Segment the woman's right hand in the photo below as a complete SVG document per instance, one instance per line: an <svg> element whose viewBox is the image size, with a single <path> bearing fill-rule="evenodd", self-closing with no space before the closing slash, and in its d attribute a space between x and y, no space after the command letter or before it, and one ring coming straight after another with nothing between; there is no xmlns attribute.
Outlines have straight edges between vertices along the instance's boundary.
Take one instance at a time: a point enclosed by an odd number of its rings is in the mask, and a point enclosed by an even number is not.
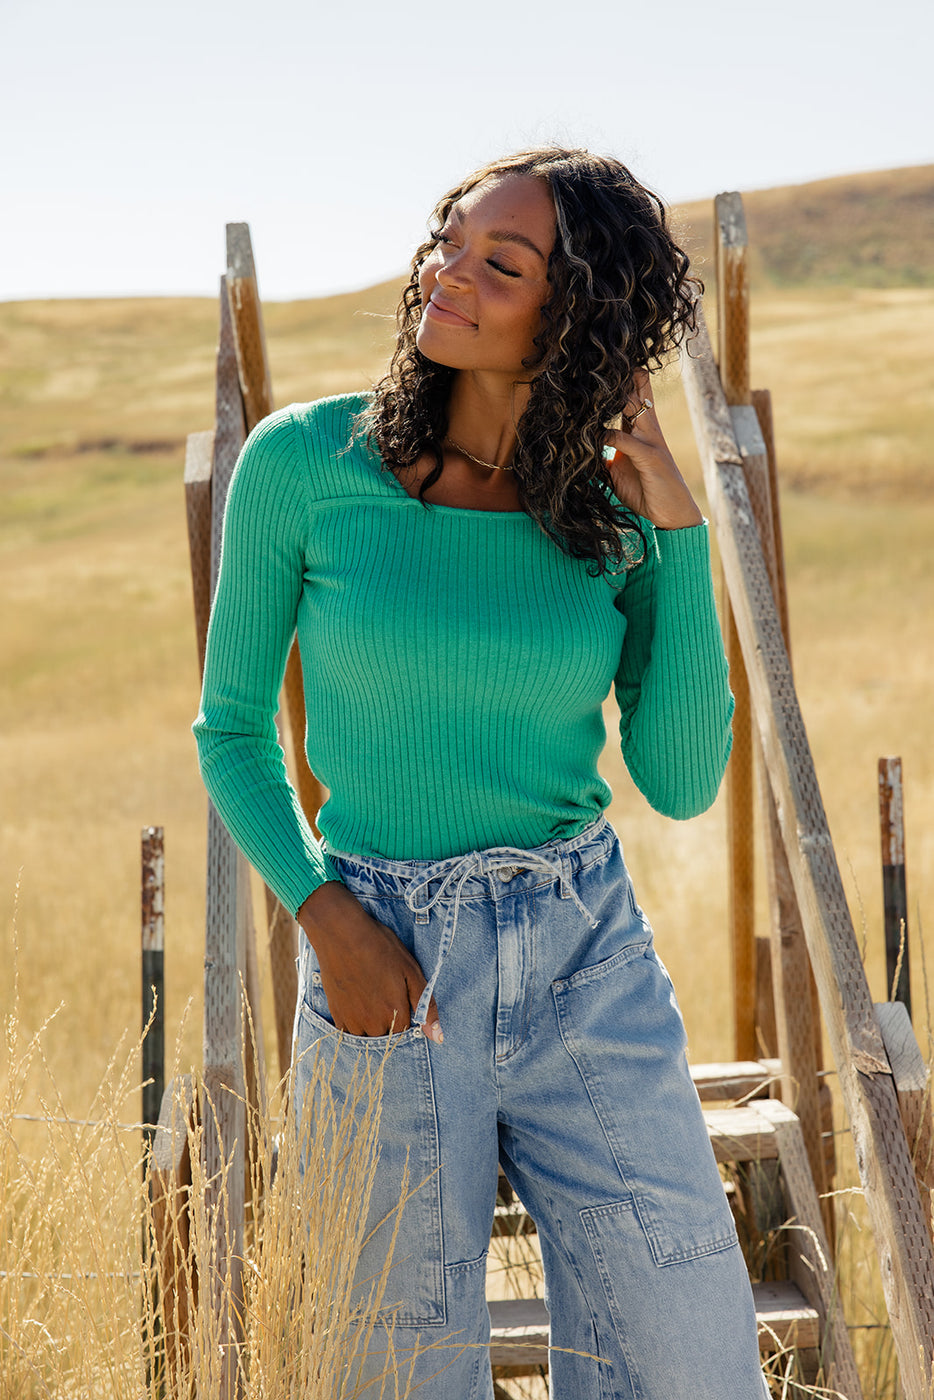
<svg viewBox="0 0 934 1400"><path fill-rule="evenodd" d="M357 1036L381 1036L407 1029L427 982L420 966L391 929L370 916L346 886L338 881L328 881L316 888L299 909L296 918L314 948L332 1020L338 1029ZM439 1044L443 1040L437 1006L432 996L422 1033Z"/></svg>

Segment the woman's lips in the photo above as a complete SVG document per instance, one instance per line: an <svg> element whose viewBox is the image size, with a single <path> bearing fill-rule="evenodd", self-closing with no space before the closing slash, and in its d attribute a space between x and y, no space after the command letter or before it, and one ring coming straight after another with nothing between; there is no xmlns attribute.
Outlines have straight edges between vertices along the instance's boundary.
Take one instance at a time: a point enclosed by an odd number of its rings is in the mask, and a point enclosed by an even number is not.
<svg viewBox="0 0 934 1400"><path fill-rule="evenodd" d="M476 324L460 313L429 298L425 308L425 315L432 319L455 325L467 326L476 329Z"/></svg>

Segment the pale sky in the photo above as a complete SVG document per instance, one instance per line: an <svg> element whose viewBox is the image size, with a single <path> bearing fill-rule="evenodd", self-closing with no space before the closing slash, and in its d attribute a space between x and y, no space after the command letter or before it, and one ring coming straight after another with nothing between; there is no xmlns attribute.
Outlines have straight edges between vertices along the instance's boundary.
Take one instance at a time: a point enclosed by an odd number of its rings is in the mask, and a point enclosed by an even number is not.
<svg viewBox="0 0 934 1400"><path fill-rule="evenodd" d="M780 5L749 0L642 0L431 0L382 0L165 0L145 5L126 0L0 0L0 298L176 293L214 295L224 266L224 223L250 222L264 298L285 299L364 287L403 271L437 196L486 159L533 144L556 141L616 154L669 201L934 161L933 0L784 0Z"/></svg>

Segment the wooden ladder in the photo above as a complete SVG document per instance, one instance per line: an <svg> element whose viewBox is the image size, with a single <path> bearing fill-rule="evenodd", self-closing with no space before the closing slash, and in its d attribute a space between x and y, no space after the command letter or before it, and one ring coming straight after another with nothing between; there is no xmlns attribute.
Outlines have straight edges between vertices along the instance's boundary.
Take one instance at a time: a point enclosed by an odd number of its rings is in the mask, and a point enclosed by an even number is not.
<svg viewBox="0 0 934 1400"><path fill-rule="evenodd" d="M754 1279L752 1284L762 1356L775 1357L782 1376L793 1370L797 1379L811 1386L819 1381L852 1400L858 1400L862 1392L847 1329L835 1293L834 1267L799 1119L777 1099L759 1096L739 1105L705 1107L704 1114L716 1158L724 1170L724 1186L731 1200ZM509 1400L503 1380L547 1373L549 1323L544 1301L533 1296L491 1301L491 1358L498 1397ZM697 1066L692 1072L701 1099L709 1104L742 1094L767 1093L777 1068L776 1062L744 1062L733 1065ZM534 1225L502 1174L493 1232L495 1236L534 1234ZM770 1237L765 1268L760 1254L763 1235Z"/></svg>
<svg viewBox="0 0 934 1400"><path fill-rule="evenodd" d="M742 209L733 196L719 198L721 325L731 324L717 370L699 311L699 333L685 363L685 381L731 600L734 661L747 701L745 772L730 805L736 1063L692 1069L750 1266L763 1355L793 1358L805 1382L817 1377L851 1400L862 1395L849 1341L834 1291L832 1220L826 1198L834 1173L820 1059L820 1018L827 1029L880 1257L887 1261L883 1282L907 1400L929 1400L934 1351L934 1257L929 1236L934 1156L927 1074L903 1007L873 1008L840 884L790 675L777 503L766 392L748 394ZM239 1071L244 986L261 1048L256 947L245 863L212 815L209 831L204 1080L217 1130L205 1136L206 1170L220 1142L236 1142L231 1199L212 1216L215 1264L239 1263L245 1209L244 1108L264 1092L261 1052ZM185 476L199 652L202 657L227 481L246 432L272 408L270 378L247 226L229 225L227 276L222 280L215 430L189 436ZM200 1110L185 1084L167 1086L152 1153L156 1243L169 1267L170 1286L163 1303L168 1349L185 1344L187 1298L199 1281L186 1273L190 1124ZM507 1400L509 1379L547 1368L548 1320L542 1300L532 1297L491 1302L496 1393ZM289 1071L298 927L273 897L266 897L280 1075ZM293 652L285 679L283 745L305 810L313 820L320 798L299 742L305 720L300 668ZM749 843L753 786L749 767L758 752L762 783L771 924L768 938L754 938ZM493 1238L535 1234L531 1221L502 1178ZM235 1400L238 1318L221 1319L230 1357L217 1400ZM773 1244L763 1268L762 1242Z"/></svg>

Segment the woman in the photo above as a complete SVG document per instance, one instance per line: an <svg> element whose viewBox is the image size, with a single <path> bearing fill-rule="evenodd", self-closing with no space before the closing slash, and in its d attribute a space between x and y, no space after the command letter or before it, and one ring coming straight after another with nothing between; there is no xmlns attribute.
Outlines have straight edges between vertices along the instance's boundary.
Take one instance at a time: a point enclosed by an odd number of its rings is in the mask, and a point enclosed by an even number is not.
<svg viewBox="0 0 934 1400"><path fill-rule="evenodd" d="M751 1400L764 1394L749 1282L686 1063L682 1019L604 812L611 794L597 772L604 697L615 684L626 764L651 805L677 818L703 811L715 797L728 755L732 704L711 592L706 526L660 432L647 376L692 323L687 260L669 235L662 206L616 160L549 148L486 165L441 200L400 305L398 343L388 372L371 397L351 395L276 412L252 433L232 483L197 733L207 788L236 839L304 929L295 1047L300 1079L316 1044L336 1056L336 1080L391 1043L382 1103L380 1164L369 1213L374 1225L393 1211L405 1169L418 1188L403 1209L387 1294L393 1335L374 1334L367 1375L394 1368L435 1400L491 1397L484 1278L499 1163L539 1226L552 1324L551 1394L564 1400ZM331 792L319 818L326 845L319 849L287 783L273 725L287 651L297 626L305 680L308 761ZM394 1222L388 1221L365 1248L360 1280L378 1275Z"/></svg>

